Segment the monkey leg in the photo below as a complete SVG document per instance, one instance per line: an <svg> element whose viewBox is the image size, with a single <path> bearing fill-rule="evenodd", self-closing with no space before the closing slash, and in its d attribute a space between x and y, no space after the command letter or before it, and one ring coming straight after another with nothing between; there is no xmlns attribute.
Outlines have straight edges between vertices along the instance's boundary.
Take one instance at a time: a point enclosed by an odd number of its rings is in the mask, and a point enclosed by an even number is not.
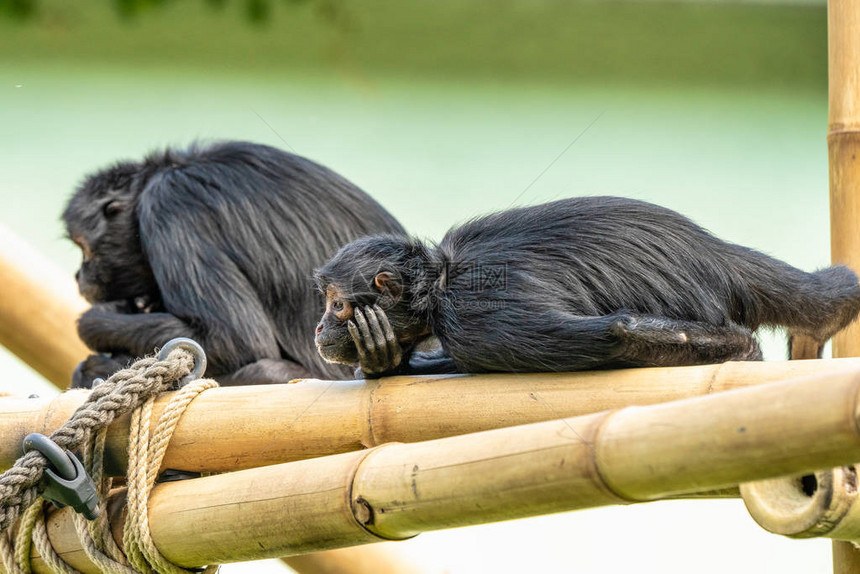
<svg viewBox="0 0 860 574"><path fill-rule="evenodd" d="M285 383L298 378L309 378L313 376L311 372L301 365L293 361L273 359L262 359L246 365L234 372L227 374L214 376L221 386L227 386L273 384Z"/></svg>
<svg viewBox="0 0 860 574"><path fill-rule="evenodd" d="M717 363L733 360L762 360L760 346L750 330L736 324L718 326L705 323L674 320L660 317L628 315L620 318L612 325L611 331L621 344L621 353L618 358L635 366L661 366Z"/></svg>
<svg viewBox="0 0 860 574"><path fill-rule="evenodd" d="M106 379L115 372L124 368L131 364L135 359L130 355L116 353L109 356L105 354L92 354L79 364L73 373L70 388L75 389L87 389L92 388L93 379L99 378Z"/></svg>
<svg viewBox="0 0 860 574"><path fill-rule="evenodd" d="M697 322L675 320L663 317L622 313L600 316L582 316L555 310L533 316L523 308L511 308L505 316L505 328L500 330L497 326L461 324L457 332L439 335L444 347L461 372L547 372L657 366L677 366L716 363L732 360L761 360L760 348L751 331L736 324L720 326Z"/></svg>

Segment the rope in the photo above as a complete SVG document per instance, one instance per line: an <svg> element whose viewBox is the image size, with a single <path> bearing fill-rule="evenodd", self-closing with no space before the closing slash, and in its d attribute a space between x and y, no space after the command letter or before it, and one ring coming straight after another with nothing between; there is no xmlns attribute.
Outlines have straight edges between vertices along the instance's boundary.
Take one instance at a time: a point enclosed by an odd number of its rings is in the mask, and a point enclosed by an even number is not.
<svg viewBox="0 0 860 574"><path fill-rule="evenodd" d="M155 398L164 391L171 390L173 383L190 373L194 360L189 352L180 348L171 352L166 360L144 359L115 374L94 389L89 398L51 438L61 446L70 450L81 447L84 466L96 484L99 501L99 514L95 520L87 521L81 514L73 514L74 525L84 553L103 572L109 574L182 574L200 571L181 568L165 558L154 545L149 528L148 515L149 492L153 487L172 435L185 409L198 394L218 384L210 380L197 380L183 387L170 400L158 421L150 439L149 432ZM24 511L14 544L10 531L0 532L0 557L7 574L31 574L30 555L33 546L53 573L78 574L76 570L63 561L50 544L45 523L44 501L38 497L37 484L48 463L40 453L31 452L15 462L15 466L0 477L0 527L4 516L17 516L31 495L35 501ZM127 511L123 541L125 555L113 539L106 506L113 479L104 475L104 455L107 426L116 418L132 410L129 443ZM204 572L217 572L217 566L208 566ZM15 478L6 479L8 473Z"/></svg>
<svg viewBox="0 0 860 574"><path fill-rule="evenodd" d="M106 427L118 417L132 410L149 398L169 389L173 382L190 373L193 365L192 354L178 348L164 361L148 358L137 361L129 368L120 370L94 389L85 403L78 408L68 421L49 436L60 447L72 451L79 449L93 432ZM13 467L0 475L0 533L11 527L22 511L32 505L40 493L37 486L48 466L47 459L38 451L30 451L16 461Z"/></svg>
<svg viewBox="0 0 860 574"><path fill-rule="evenodd" d="M127 513L124 531L123 544L127 557L139 571L148 572L150 568L160 574L186 574L197 570L188 570L175 565L162 555L153 542L148 521L149 494L155 482L170 440L182 414L193 399L202 392L218 385L213 380L198 380L187 385L174 395L162 414L151 437L149 432L153 400L149 400L132 415L129 443L129 459ZM218 567L209 566L205 572L216 572Z"/></svg>

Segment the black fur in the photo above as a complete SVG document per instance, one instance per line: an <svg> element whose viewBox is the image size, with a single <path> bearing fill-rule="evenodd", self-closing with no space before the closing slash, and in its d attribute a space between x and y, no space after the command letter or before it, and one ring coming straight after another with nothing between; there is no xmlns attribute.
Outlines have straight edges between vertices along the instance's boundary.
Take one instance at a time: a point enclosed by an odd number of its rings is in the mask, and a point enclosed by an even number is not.
<svg viewBox="0 0 860 574"><path fill-rule="evenodd" d="M210 362L206 375L219 377L223 382L284 381L291 376L346 377L349 370L323 362L312 343L313 327L323 307L310 279L312 272L343 244L370 233L403 233L401 225L373 199L336 173L309 160L268 146L242 142L226 142L154 152L139 162L122 162L87 177L69 202L63 216L70 237L85 248L85 259L77 276L82 294L94 305L79 320L79 333L86 344L96 352L115 354L114 365L95 355L80 367L75 384L88 386L94 376L106 376L130 357L147 355L173 337L195 338L205 348Z"/></svg>
<svg viewBox="0 0 860 574"><path fill-rule="evenodd" d="M437 246L395 236L377 236L358 240L340 250L316 275L322 289L334 284L350 304L363 307L392 297L373 283L378 273L393 274L399 299L380 304L403 345L408 347L417 339L402 332L434 334L458 371L563 371L638 366L695 364L738 359L760 359L760 350L751 332L762 325L786 326L791 336L806 336L821 344L854 319L860 309L860 289L856 274L842 265L808 273L759 252L718 239L680 214L649 203L616 197L583 197L505 211L473 220L448 232ZM324 316L317 335L325 339L341 328L330 316ZM410 372L408 363L397 372Z"/></svg>

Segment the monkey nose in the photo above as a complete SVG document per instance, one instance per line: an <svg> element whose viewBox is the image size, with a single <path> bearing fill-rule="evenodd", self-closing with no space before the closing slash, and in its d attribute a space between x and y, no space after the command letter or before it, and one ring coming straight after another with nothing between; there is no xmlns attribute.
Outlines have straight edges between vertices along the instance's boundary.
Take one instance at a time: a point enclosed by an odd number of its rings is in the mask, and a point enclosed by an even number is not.
<svg viewBox="0 0 860 574"><path fill-rule="evenodd" d="M322 332L323 328L322 324L318 324L316 328L315 334L318 335Z"/></svg>

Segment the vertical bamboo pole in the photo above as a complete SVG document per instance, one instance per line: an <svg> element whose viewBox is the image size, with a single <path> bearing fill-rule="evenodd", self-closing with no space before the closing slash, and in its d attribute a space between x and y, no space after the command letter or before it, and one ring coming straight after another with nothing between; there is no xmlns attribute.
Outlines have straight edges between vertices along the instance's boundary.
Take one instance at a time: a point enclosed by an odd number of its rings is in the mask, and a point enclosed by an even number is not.
<svg viewBox="0 0 860 574"><path fill-rule="evenodd" d="M860 165L860 4L855 0L828 0L829 108L828 143L830 170L831 238L833 262L846 264L860 271ZM850 543L835 541L833 545L833 574L846 574L860 570L860 552ZM860 326L856 323L835 337L833 351L835 357L860 356Z"/></svg>

